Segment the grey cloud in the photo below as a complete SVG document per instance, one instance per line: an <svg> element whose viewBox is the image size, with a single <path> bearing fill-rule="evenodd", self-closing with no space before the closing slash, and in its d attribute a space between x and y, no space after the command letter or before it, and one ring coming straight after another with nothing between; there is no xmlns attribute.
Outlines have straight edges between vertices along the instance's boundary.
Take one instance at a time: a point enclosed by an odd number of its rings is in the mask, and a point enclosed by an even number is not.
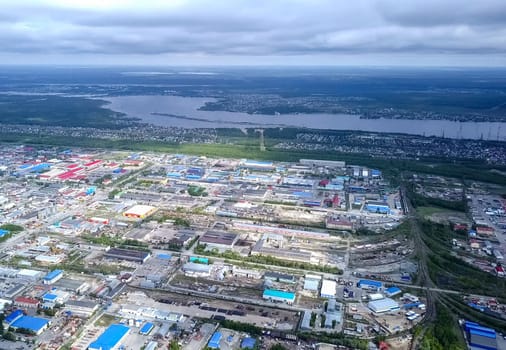
<svg viewBox="0 0 506 350"><path fill-rule="evenodd" d="M358 0L351 2L324 0L234 1L216 0L212 1L194 0L175 7L107 8L75 8L71 6L58 6L41 1L32 6L22 3L18 5L5 5L0 20L0 38L2 45L0 52L25 54L112 55L119 57L130 55L156 56L165 54L216 56L252 56L276 56L311 55L317 61L318 55L357 54L438 54L447 55L458 54L471 55L506 54L506 2L495 0L462 3L455 0L414 0L407 2L392 0Z"/></svg>

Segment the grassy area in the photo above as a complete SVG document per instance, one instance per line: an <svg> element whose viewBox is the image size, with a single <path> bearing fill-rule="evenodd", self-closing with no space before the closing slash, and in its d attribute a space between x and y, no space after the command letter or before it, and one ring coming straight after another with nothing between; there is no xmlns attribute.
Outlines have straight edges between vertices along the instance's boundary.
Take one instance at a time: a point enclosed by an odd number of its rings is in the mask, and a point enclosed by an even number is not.
<svg viewBox="0 0 506 350"><path fill-rule="evenodd" d="M437 318L434 324L429 325L425 333L420 346L420 349L443 350L464 350L467 348L461 333L456 319L448 309L441 304L437 304Z"/></svg>
<svg viewBox="0 0 506 350"><path fill-rule="evenodd" d="M417 213L424 218L427 218L435 214L446 214L455 213L455 211L453 211L443 208L431 206L426 206L428 207L420 207L416 208Z"/></svg>
<svg viewBox="0 0 506 350"><path fill-rule="evenodd" d="M112 324L116 322L116 317L112 315L107 314L103 314L95 323L94 325L100 327L107 327Z"/></svg>

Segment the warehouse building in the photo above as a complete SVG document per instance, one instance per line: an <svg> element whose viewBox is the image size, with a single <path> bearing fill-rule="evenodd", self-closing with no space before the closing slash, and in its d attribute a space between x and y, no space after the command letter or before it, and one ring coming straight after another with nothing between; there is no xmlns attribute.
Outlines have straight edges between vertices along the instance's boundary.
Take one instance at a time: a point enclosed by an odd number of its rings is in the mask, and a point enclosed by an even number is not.
<svg viewBox="0 0 506 350"><path fill-rule="evenodd" d="M319 288L319 285L321 281L322 277L317 275L305 275L304 284L304 285L303 289L306 290L317 292Z"/></svg>
<svg viewBox="0 0 506 350"><path fill-rule="evenodd" d="M18 319L24 316L23 310L19 309L18 309L5 316L4 321L8 326Z"/></svg>
<svg viewBox="0 0 506 350"><path fill-rule="evenodd" d="M271 289L265 289L263 295L263 299L264 299L277 302L287 302L285 303L291 304L295 302L295 293L277 290Z"/></svg>
<svg viewBox="0 0 506 350"><path fill-rule="evenodd" d="M60 289L68 291L75 293L79 295L84 293L90 288L90 284L87 282L82 280L67 278L62 278L54 284L54 286Z"/></svg>
<svg viewBox="0 0 506 350"><path fill-rule="evenodd" d="M193 277L209 277L211 273L211 266L209 265L202 264L189 262L183 265L183 270L185 274L185 275Z"/></svg>
<svg viewBox="0 0 506 350"><path fill-rule="evenodd" d="M35 281L42 277L42 272L37 270L23 269L17 273L17 278L31 281Z"/></svg>
<svg viewBox="0 0 506 350"><path fill-rule="evenodd" d="M208 347L212 349L219 349L220 347L220 343L222 336L223 335L219 332L215 332L212 336L208 343Z"/></svg>
<svg viewBox="0 0 506 350"><path fill-rule="evenodd" d="M234 265L232 268L232 275L235 277L248 278L257 279L261 279L262 277L262 272L258 270L248 269L242 268Z"/></svg>
<svg viewBox="0 0 506 350"><path fill-rule="evenodd" d="M476 323L468 321L465 321L464 328L469 344L472 348L489 350L493 350L498 349L497 338L496 331L490 328L482 326Z"/></svg>
<svg viewBox="0 0 506 350"><path fill-rule="evenodd" d="M285 274L276 272L268 271L264 273L264 279L273 282L279 282L292 284L296 282L296 279L294 275Z"/></svg>
<svg viewBox="0 0 506 350"><path fill-rule="evenodd" d="M103 257L107 258L112 259L132 261L140 263L144 263L151 255L149 252L143 251L125 249L117 248L110 248Z"/></svg>
<svg viewBox="0 0 506 350"><path fill-rule="evenodd" d="M302 320L301 319L300 329L305 330L309 330L313 327L310 326L311 314L311 312L306 310L304 312Z"/></svg>
<svg viewBox="0 0 506 350"><path fill-rule="evenodd" d="M268 255L282 259L287 260L305 262L311 262L312 254L311 252L303 251L293 249L276 248L272 247L264 246L265 240L262 239L257 241L251 250L251 255Z"/></svg>
<svg viewBox="0 0 506 350"><path fill-rule="evenodd" d="M321 167L338 168L338 169L346 167L346 163L343 161L322 160L310 159L300 159L299 163L303 165L305 165L315 167Z"/></svg>
<svg viewBox="0 0 506 350"><path fill-rule="evenodd" d="M255 349L256 343L256 339L251 337L246 337L241 341L240 348L243 349L251 349L251 350Z"/></svg>
<svg viewBox="0 0 506 350"><path fill-rule="evenodd" d="M70 312L79 316L89 317L90 316L98 309L99 305L99 304L90 300L68 300L65 304L65 310Z"/></svg>
<svg viewBox="0 0 506 350"><path fill-rule="evenodd" d="M320 289L320 294L322 298L335 298L336 296L337 283L336 282L332 280L328 280L324 279L322 282L321 291Z"/></svg>
<svg viewBox="0 0 506 350"><path fill-rule="evenodd" d="M19 329L26 329L32 332L37 335L39 335L50 325L50 320L43 318L27 316L21 316L9 325L16 330Z"/></svg>
<svg viewBox="0 0 506 350"><path fill-rule="evenodd" d="M400 288L393 286L389 288L388 287L385 291L385 295L388 297L392 297L401 294L402 292Z"/></svg>
<svg viewBox="0 0 506 350"><path fill-rule="evenodd" d="M130 218L141 219L143 219L153 214L157 209L157 208L152 206L146 205L135 205L123 213L123 216Z"/></svg>
<svg viewBox="0 0 506 350"><path fill-rule="evenodd" d="M364 208L369 212L372 213L386 214L390 214L390 208L387 203L377 202L370 201L372 202L367 202Z"/></svg>
<svg viewBox="0 0 506 350"><path fill-rule="evenodd" d="M377 314L388 312L395 311L400 309L398 303L392 299L388 298L385 298L377 300L371 301L368 304L369 309L373 312Z"/></svg>
<svg viewBox="0 0 506 350"><path fill-rule="evenodd" d="M234 233L225 232L217 231L207 231L199 240L199 244L205 244L207 249L213 249L215 248L219 250L224 250L231 249L235 243L238 237L238 235Z"/></svg>
<svg viewBox="0 0 506 350"><path fill-rule="evenodd" d="M154 326L154 324L149 322L147 322L140 328L139 333L142 335L147 335L153 330Z"/></svg>
<svg viewBox="0 0 506 350"><path fill-rule="evenodd" d="M126 337L130 331L129 327L119 324L111 324L97 339L89 345L88 350L116 350L120 348L122 342Z"/></svg>
<svg viewBox="0 0 506 350"><path fill-rule="evenodd" d="M370 280L363 279L358 281L357 286L359 288L371 290L376 291L382 291L380 290L384 287L383 286L382 282Z"/></svg>
<svg viewBox="0 0 506 350"><path fill-rule="evenodd" d="M63 276L63 270L56 269L48 273L43 279L43 284L52 284L56 282L62 278Z"/></svg>

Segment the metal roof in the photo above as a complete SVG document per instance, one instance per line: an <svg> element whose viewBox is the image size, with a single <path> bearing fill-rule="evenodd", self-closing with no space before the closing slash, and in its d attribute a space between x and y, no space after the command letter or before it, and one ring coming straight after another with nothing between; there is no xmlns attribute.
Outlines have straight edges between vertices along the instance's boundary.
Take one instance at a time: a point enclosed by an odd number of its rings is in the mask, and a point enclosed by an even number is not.
<svg viewBox="0 0 506 350"><path fill-rule="evenodd" d="M130 329L129 327L119 324L112 324L98 337L96 341L92 342L89 346L89 350L110 350L114 348L129 331Z"/></svg>
<svg viewBox="0 0 506 350"><path fill-rule="evenodd" d="M222 337L222 334L219 332L215 332L212 336L210 340L209 339L208 347L213 348L219 349L220 347L220 341Z"/></svg>
<svg viewBox="0 0 506 350"><path fill-rule="evenodd" d="M35 332L38 332L43 328L49 323L48 319L41 318L28 316L22 316L12 323L11 326L15 328L23 328L28 329Z"/></svg>

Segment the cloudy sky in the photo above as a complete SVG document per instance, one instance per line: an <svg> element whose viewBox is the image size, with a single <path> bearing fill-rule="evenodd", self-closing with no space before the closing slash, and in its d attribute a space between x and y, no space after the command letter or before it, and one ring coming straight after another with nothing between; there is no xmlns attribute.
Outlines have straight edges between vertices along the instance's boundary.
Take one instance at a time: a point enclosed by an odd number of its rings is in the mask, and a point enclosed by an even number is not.
<svg viewBox="0 0 506 350"><path fill-rule="evenodd" d="M469 65L506 66L506 0L264 0L0 0L0 59L3 64L45 63L50 64L185 65L351 65Z"/></svg>

